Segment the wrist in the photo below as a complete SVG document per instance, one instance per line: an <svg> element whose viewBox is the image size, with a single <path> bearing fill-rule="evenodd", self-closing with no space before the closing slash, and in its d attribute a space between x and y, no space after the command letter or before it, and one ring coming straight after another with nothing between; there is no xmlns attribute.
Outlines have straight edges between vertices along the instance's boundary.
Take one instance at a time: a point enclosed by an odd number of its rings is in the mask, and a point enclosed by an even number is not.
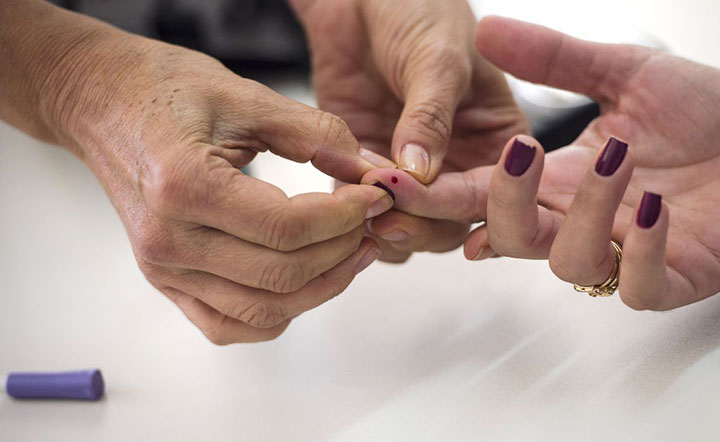
<svg viewBox="0 0 720 442"><path fill-rule="evenodd" d="M57 7L43 1L23 0L7 0L0 3L0 69L0 117L30 135L50 143L62 145L76 151L83 122L91 116L96 119L102 116L102 106L113 89L118 77L126 74L128 65L135 62L127 55L141 38L127 34L101 22Z"/></svg>
<svg viewBox="0 0 720 442"><path fill-rule="evenodd" d="M146 56L146 51L137 43L143 39L120 31L104 24L96 23L100 26L91 26L73 33L63 43L63 49L60 56L56 56L51 63L46 63L46 70L41 81L34 86L38 94L38 112L40 120L51 134L54 142L72 151L81 158L85 156L87 147L92 141L99 125L110 120L124 109L119 109L117 97L122 97L124 81L132 75L133 67L139 65Z"/></svg>

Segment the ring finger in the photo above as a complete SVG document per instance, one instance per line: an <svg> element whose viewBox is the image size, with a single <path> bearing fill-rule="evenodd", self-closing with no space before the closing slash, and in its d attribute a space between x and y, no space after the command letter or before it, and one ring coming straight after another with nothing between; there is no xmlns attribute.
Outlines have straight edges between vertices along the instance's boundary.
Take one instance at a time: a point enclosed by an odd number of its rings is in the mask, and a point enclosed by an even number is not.
<svg viewBox="0 0 720 442"><path fill-rule="evenodd" d="M568 282L583 285L594 285L602 283L612 271L616 254L611 244L615 216L631 177L633 168L631 155L627 155L629 145L612 137L597 158L596 162L586 173L576 193L551 247L549 260L552 271L560 278Z"/></svg>

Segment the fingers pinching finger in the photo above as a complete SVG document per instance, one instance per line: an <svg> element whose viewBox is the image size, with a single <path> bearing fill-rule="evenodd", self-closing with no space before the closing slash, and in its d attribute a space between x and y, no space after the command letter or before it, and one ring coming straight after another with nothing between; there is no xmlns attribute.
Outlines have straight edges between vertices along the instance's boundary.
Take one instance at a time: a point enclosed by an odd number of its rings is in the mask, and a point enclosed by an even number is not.
<svg viewBox="0 0 720 442"><path fill-rule="evenodd" d="M177 216L188 221L218 229L244 240L282 251L290 251L348 233L364 223L366 219L379 215L392 207L393 201L387 192L374 186L348 185L335 190L332 194L318 193L302 194L289 198L277 187L243 174L236 169L218 168L206 175L206 188L189 205L186 201L172 203L161 197L156 199L165 200L162 205L163 211Z"/></svg>
<svg viewBox="0 0 720 442"><path fill-rule="evenodd" d="M379 185L393 192L395 208L408 214L426 218L448 220L463 223L472 223L486 219L487 189L493 166L483 166L463 172L449 172L440 174L432 184L425 186L406 172L398 169L375 169L364 175L361 182L367 184Z"/></svg>
<svg viewBox="0 0 720 442"><path fill-rule="evenodd" d="M537 193L543 169L544 153L541 145L531 137L522 135L510 140L505 148L500 161L493 172L488 199L487 218L488 237L492 249L504 256L524 258L547 258L557 223L556 215L537 204Z"/></svg>
<svg viewBox="0 0 720 442"><path fill-rule="evenodd" d="M592 167L588 169L576 193L552 245L549 261L551 269L559 278L572 283L587 286L600 284L605 281L612 272L616 255L611 243L615 216L631 177L633 168L632 156L628 154L628 144L612 137L600 153Z"/></svg>

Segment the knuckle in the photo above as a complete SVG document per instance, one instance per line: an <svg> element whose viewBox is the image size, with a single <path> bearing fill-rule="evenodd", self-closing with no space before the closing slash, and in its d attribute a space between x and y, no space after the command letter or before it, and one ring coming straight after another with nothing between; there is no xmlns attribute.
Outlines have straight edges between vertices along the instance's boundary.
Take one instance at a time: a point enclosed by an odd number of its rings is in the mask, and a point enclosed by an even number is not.
<svg viewBox="0 0 720 442"><path fill-rule="evenodd" d="M183 211L195 205L202 200L202 193L197 192L199 181L197 176L192 176L190 170L198 169L189 167L190 161L167 161L155 166L143 178L141 182L142 193L149 207L160 214L171 214Z"/></svg>
<svg viewBox="0 0 720 442"><path fill-rule="evenodd" d="M176 255L176 247L168 230L159 226L152 224L142 224L136 229L133 242L138 260L149 270L150 266L144 264L164 264L172 262Z"/></svg>
<svg viewBox="0 0 720 442"><path fill-rule="evenodd" d="M307 226L302 218L280 214L271 218L270 225L266 232L267 237L265 242L272 248L281 251L287 252L295 250L301 247L305 242L305 238L308 232Z"/></svg>
<svg viewBox="0 0 720 442"><path fill-rule="evenodd" d="M287 310L283 304L272 299L264 298L247 305L241 306L237 312L237 318L244 323L255 328L271 328L285 321L288 317Z"/></svg>
<svg viewBox="0 0 720 442"><path fill-rule="evenodd" d="M304 286L308 280L308 271L304 262L296 259L276 259L265 267L261 275L260 286L265 289L277 293L290 293L298 290Z"/></svg>
<svg viewBox="0 0 720 442"><path fill-rule="evenodd" d="M448 73L454 76L461 74L465 74L469 80L471 69L471 60L466 50L462 46L451 44L448 42L435 42L426 48L426 53L424 59L431 63L435 67L439 68L441 73Z"/></svg>
<svg viewBox="0 0 720 442"><path fill-rule="evenodd" d="M348 137L352 137L349 126L347 124L342 118L328 112L318 111L317 116L317 125L320 132L323 136L323 141L321 144L321 149L332 148L347 142Z"/></svg>
<svg viewBox="0 0 720 442"><path fill-rule="evenodd" d="M416 122L422 130L428 133L428 135L441 139L448 139L451 135L451 121L450 110L440 103L432 100L428 100L415 106L410 112L408 116L412 122Z"/></svg>

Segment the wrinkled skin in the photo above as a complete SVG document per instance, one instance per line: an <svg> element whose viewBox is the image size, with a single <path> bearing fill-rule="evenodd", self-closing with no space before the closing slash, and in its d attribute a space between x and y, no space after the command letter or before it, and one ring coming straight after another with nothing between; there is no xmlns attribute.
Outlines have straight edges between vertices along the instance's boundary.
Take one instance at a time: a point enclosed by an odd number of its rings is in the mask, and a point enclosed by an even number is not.
<svg viewBox="0 0 720 442"><path fill-rule="evenodd" d="M493 164L497 161L504 143L512 134L529 132L526 120L516 105L502 73L478 54L473 45L476 22L466 0L401 0L392 2L379 0L294 0L293 4L307 32L312 53L314 83L320 108L342 117L363 146L393 160L402 169L408 169L408 162L403 159L402 148L409 143L421 145L429 151L430 164L428 175L411 172L419 182L429 183L441 172L466 170L475 166ZM427 250L439 252L457 248L470 228L468 224L409 216L397 211L391 211L373 220L371 227L380 243L385 261L402 262L414 251Z"/></svg>
<svg viewBox="0 0 720 442"><path fill-rule="evenodd" d="M347 127L339 117L290 100L257 83L235 75L216 60L194 51L128 34L97 21L38 1L11 1L0 3L0 54L11 61L0 66L0 75L11 87L0 90L0 116L34 136L67 147L85 162L101 183L124 224L141 270L152 284L169 297L214 344L269 340L283 332L292 318L336 296L380 254L377 244L366 236L366 221L392 208L393 201L385 191L373 186L349 185L330 194L314 193L288 198L279 188L244 174L241 170L258 152L269 151L294 161L307 162L338 179L355 183L374 166Z"/></svg>

